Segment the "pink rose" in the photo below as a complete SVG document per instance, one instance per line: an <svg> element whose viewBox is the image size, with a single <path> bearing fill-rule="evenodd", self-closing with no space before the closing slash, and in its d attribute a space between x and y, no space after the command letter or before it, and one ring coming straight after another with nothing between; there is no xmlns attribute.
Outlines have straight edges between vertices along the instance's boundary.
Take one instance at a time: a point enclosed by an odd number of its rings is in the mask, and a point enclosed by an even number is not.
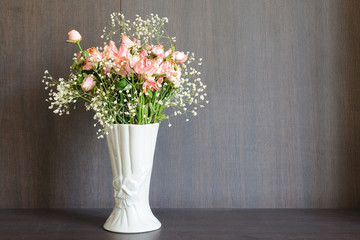
<svg viewBox="0 0 360 240"><path fill-rule="evenodd" d="M115 41L110 40L109 42L109 46L108 46L112 51L117 52L118 51L116 46L114 42Z"/></svg>
<svg viewBox="0 0 360 240"><path fill-rule="evenodd" d="M122 35L122 44L123 44L128 48L133 47L131 46L135 45L135 43L129 39L126 35Z"/></svg>
<svg viewBox="0 0 360 240"><path fill-rule="evenodd" d="M102 56L98 50L94 47L93 47L86 50L89 55L89 56L86 60L86 62L84 66L83 65L83 70L89 70L93 69L93 67L94 63L100 61L102 58Z"/></svg>
<svg viewBox="0 0 360 240"><path fill-rule="evenodd" d="M130 52L129 48L130 48L135 45L135 43L129 39L126 35L122 35L122 43L117 54L118 57L124 57L129 58ZM135 39L134 39L137 45L139 42Z"/></svg>
<svg viewBox="0 0 360 240"><path fill-rule="evenodd" d="M129 58L130 66L130 67L134 68L135 65L140 59L145 58L143 56L139 55L134 55Z"/></svg>
<svg viewBox="0 0 360 240"><path fill-rule="evenodd" d="M83 80L82 86L81 84L83 90L87 92L88 91L90 91L96 84L96 80L95 82L94 77L95 76L91 75L87 77Z"/></svg>
<svg viewBox="0 0 360 240"><path fill-rule="evenodd" d="M170 71L166 73L166 78L171 82L175 84L175 88L176 86L177 88L180 83L181 75L181 68L178 66L176 71L173 69Z"/></svg>
<svg viewBox="0 0 360 240"><path fill-rule="evenodd" d="M172 60L168 60L165 62L161 63L159 67L156 72L158 74L168 74L166 73L170 72L174 70L174 61Z"/></svg>
<svg viewBox="0 0 360 240"><path fill-rule="evenodd" d="M83 70L92 70L93 68L93 63L91 62L86 62L84 66L83 65Z"/></svg>
<svg viewBox="0 0 360 240"><path fill-rule="evenodd" d="M156 61L159 65L163 62L164 58L164 54L159 54L156 59Z"/></svg>
<svg viewBox="0 0 360 240"><path fill-rule="evenodd" d="M113 59L117 57L118 50L115 44L112 40L110 40L109 45L105 45L104 47L105 51L103 53L103 57L106 59Z"/></svg>
<svg viewBox="0 0 360 240"><path fill-rule="evenodd" d="M147 77L144 83L143 84L143 93L145 93L147 88L148 89L151 91L156 90L158 90L158 86L161 86L162 83L164 78L163 77L159 77L157 81L156 82L154 77Z"/></svg>
<svg viewBox="0 0 360 240"><path fill-rule="evenodd" d="M128 58L130 54L129 50L126 46L125 44L121 44L121 45L117 54L118 57L124 57Z"/></svg>
<svg viewBox="0 0 360 240"><path fill-rule="evenodd" d="M128 59L124 57L118 57L115 61L116 66L115 69L116 72L121 75L127 75L128 73L125 67L126 67L126 66Z"/></svg>
<svg viewBox="0 0 360 240"><path fill-rule="evenodd" d="M151 60L146 58L145 56L138 61L136 63L134 66L134 71L139 74L145 74L149 76L150 77L155 73L157 69L155 65L155 60Z"/></svg>
<svg viewBox="0 0 360 240"><path fill-rule="evenodd" d="M163 62L163 64L162 62L156 72L156 74L166 74L168 68L168 64L167 62Z"/></svg>
<svg viewBox="0 0 360 240"><path fill-rule="evenodd" d="M160 46L157 46L151 49L151 52L156 55L159 56L157 55L164 54L164 49L163 45L158 45Z"/></svg>
<svg viewBox="0 0 360 240"><path fill-rule="evenodd" d="M155 78L150 77L149 76L143 84L143 93L145 93L147 88L148 89L151 91L155 90L154 89L158 90L157 84L155 80L153 79Z"/></svg>
<svg viewBox="0 0 360 240"><path fill-rule="evenodd" d="M97 48L93 47L88 49L87 50L88 54L89 52L89 57L92 57L94 61L98 61L102 59L102 55L101 54L98 50Z"/></svg>
<svg viewBox="0 0 360 240"><path fill-rule="evenodd" d="M125 66L125 70L129 73L134 73L134 71L130 66L130 65L129 61L128 61Z"/></svg>
<svg viewBox="0 0 360 240"><path fill-rule="evenodd" d="M175 57L175 61L181 63L185 62L187 60L187 56L188 55L184 54L184 52L179 52L177 51L174 53Z"/></svg>
<svg viewBox="0 0 360 240"><path fill-rule="evenodd" d="M75 30L72 30L68 32L68 37L69 37L68 41L74 43L79 42L83 39L82 38L79 32Z"/></svg>
<svg viewBox="0 0 360 240"><path fill-rule="evenodd" d="M127 58L126 65L125 63L124 67L127 73L134 73L135 71L133 69L135 65L140 59L141 58L140 55L136 54L138 55L132 55L131 57L131 54L128 60ZM121 56L120 58L122 58Z"/></svg>

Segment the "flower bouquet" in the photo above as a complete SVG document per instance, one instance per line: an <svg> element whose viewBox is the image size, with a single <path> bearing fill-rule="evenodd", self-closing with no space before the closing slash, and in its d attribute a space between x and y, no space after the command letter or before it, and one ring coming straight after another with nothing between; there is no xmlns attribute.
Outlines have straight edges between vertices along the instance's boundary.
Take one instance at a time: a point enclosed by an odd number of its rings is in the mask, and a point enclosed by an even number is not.
<svg viewBox="0 0 360 240"><path fill-rule="evenodd" d="M148 200L151 170L159 122L166 120L171 127L170 117L184 114L187 122L189 115L197 116L197 109L203 107L207 103L205 91L206 87L199 78L200 72L195 68L202 64L202 58L196 59L194 53L185 53L176 49L176 37L169 37L164 25L169 20L153 14L144 19L137 15L134 21L125 20L124 14L112 13L110 25L104 28L102 37L107 40L103 47L91 47L83 50L80 44L82 38L79 32L73 30L69 32L68 42L77 44L79 51L74 54L73 62L68 80L61 78L57 80L46 71L44 77L45 89L49 89L49 96L47 100L50 104L49 108L59 115L68 114L78 100L84 100L86 109L94 111L95 126L101 126L97 133L99 138L106 136L113 173L113 184L115 203L115 208L103 227L109 231L130 233L151 231L159 228L161 224L154 216L151 211ZM121 44L116 44L117 39L121 40Z"/></svg>
<svg viewBox="0 0 360 240"><path fill-rule="evenodd" d="M72 106L80 99L85 101L86 110L94 110L95 127L98 123L103 127L98 130L98 138L104 137L112 124L148 124L155 123L168 119L170 127L170 117L182 114L189 115L197 115L197 107L203 107L207 103L205 91L206 87L199 77L200 73L193 65L202 65L202 58L196 59L194 53L176 51L175 38L169 37L163 25L169 20L152 14L145 20L138 16L133 23L125 19L123 14L113 12L109 26L104 28L102 37L110 41L103 47L93 47L83 50L80 45L81 35L75 30L70 31L68 42L77 44L80 51L74 54L74 60L68 81L61 78L56 80L46 70L43 82L46 84L45 89L50 88L48 100L50 104L49 108L59 115L69 114ZM122 42L118 49L114 41L115 38L121 38ZM164 114L164 109L173 109ZM186 121L190 120L186 116Z"/></svg>

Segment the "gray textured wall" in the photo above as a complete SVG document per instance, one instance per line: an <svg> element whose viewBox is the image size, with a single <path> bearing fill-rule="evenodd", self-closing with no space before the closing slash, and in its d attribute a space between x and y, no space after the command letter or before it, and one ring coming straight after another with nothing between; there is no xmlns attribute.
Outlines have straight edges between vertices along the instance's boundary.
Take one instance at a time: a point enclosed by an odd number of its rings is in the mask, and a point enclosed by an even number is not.
<svg viewBox="0 0 360 240"><path fill-rule="evenodd" d="M160 128L152 178L151 201L153 207L242 207L247 208L270 207L359 207L360 195L359 159L360 155L360 2L356 0L239 0L139 1L121 0L121 9L131 20L135 14L145 15L153 12L169 18L168 33L178 36L177 48L195 52L205 60L202 69L203 81L207 83L210 102L208 107L188 123L180 119L173 119L171 129L164 124ZM0 141L0 207L112 207L111 172L105 142L96 140L90 113L80 110L66 117L57 117L48 110L44 101L46 93L40 84L43 70L48 69L55 77L66 76L74 47L64 43L68 29L76 28L82 33L84 47L103 44L99 36L109 14L120 9L120 1L107 1L106 5L98 1L15 1L1 1L0 27L6 34L0 36L1 47L0 128L2 137Z"/></svg>

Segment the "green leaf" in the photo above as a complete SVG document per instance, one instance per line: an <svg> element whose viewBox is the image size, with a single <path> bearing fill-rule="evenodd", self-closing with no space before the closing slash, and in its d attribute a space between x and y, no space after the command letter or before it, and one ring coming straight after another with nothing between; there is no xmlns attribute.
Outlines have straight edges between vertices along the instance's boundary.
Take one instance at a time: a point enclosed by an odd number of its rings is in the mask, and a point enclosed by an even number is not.
<svg viewBox="0 0 360 240"><path fill-rule="evenodd" d="M166 119L166 115L164 114L160 114L162 115L157 116L157 120L160 121L162 121Z"/></svg>
<svg viewBox="0 0 360 240"><path fill-rule="evenodd" d="M122 80L116 83L116 88L120 90L124 89L127 85L127 81L124 79L122 79Z"/></svg>
<svg viewBox="0 0 360 240"><path fill-rule="evenodd" d="M124 99L123 95L120 95L120 99L119 104L122 105L124 104Z"/></svg>

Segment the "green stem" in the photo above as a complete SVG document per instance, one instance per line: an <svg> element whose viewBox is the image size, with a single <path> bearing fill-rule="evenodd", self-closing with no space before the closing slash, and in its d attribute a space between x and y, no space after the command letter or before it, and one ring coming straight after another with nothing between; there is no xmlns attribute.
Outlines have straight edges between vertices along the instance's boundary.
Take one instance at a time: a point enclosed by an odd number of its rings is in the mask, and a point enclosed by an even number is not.
<svg viewBox="0 0 360 240"><path fill-rule="evenodd" d="M80 95L79 97L91 103L91 100L88 99Z"/></svg>
<svg viewBox="0 0 360 240"><path fill-rule="evenodd" d="M83 52L83 51L80 45L80 42L76 42L81 52Z"/></svg>

